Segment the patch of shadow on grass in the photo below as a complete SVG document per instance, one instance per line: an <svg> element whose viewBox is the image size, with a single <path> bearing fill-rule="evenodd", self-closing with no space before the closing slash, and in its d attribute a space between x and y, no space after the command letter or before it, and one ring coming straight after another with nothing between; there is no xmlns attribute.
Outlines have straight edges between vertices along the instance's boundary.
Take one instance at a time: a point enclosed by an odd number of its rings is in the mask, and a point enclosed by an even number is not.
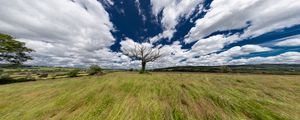
<svg viewBox="0 0 300 120"><path fill-rule="evenodd" d="M191 97L195 100L199 98L200 97L199 94L200 93L198 93L193 89L195 89L193 85L194 84L185 85L187 84L181 84L180 86L185 92L191 96L193 96Z"/></svg>
<svg viewBox="0 0 300 120"><path fill-rule="evenodd" d="M185 106L189 106L188 102L184 99L182 97L181 100L181 104Z"/></svg>
<svg viewBox="0 0 300 120"><path fill-rule="evenodd" d="M28 82L37 81L34 79L0 79L0 85L11 84L15 83Z"/></svg>
<svg viewBox="0 0 300 120"><path fill-rule="evenodd" d="M84 101L82 101L72 106L68 111L70 113L74 112L75 111L86 104Z"/></svg>

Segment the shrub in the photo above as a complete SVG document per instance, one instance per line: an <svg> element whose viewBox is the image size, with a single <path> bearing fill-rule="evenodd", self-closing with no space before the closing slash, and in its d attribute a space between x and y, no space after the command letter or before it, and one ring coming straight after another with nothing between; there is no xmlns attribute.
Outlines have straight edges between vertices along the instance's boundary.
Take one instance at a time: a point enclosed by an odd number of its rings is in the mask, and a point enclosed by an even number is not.
<svg viewBox="0 0 300 120"><path fill-rule="evenodd" d="M0 74L0 80L12 80L12 79L9 74Z"/></svg>
<svg viewBox="0 0 300 120"><path fill-rule="evenodd" d="M80 71L80 69L75 69L71 71L66 75L69 77L78 77L78 75Z"/></svg>
<svg viewBox="0 0 300 120"><path fill-rule="evenodd" d="M228 73L233 71L232 70L230 67L226 66L221 66L220 68L220 72L224 73Z"/></svg>
<svg viewBox="0 0 300 120"><path fill-rule="evenodd" d="M95 75L101 73L102 73L102 68L97 65L91 65L87 71L89 75Z"/></svg>
<svg viewBox="0 0 300 120"><path fill-rule="evenodd" d="M24 81L36 81L36 79L30 74L26 75L25 77L17 79L17 81L23 82Z"/></svg>
<svg viewBox="0 0 300 120"><path fill-rule="evenodd" d="M0 74L0 84L5 84L13 82L13 78L10 77L9 74Z"/></svg>

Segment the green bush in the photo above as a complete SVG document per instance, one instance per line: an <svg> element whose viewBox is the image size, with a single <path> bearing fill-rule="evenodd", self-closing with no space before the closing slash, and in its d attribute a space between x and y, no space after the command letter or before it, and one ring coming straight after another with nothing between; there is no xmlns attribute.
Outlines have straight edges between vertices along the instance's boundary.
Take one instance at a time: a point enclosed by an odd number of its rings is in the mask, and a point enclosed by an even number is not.
<svg viewBox="0 0 300 120"><path fill-rule="evenodd" d="M75 69L73 70L68 73L67 74L68 77L78 77L78 75L80 71L80 69Z"/></svg>
<svg viewBox="0 0 300 120"><path fill-rule="evenodd" d="M10 83L14 80L8 75L10 74L0 74L0 84L5 84Z"/></svg>
<svg viewBox="0 0 300 120"><path fill-rule="evenodd" d="M10 76L9 74L0 74L0 80L13 80Z"/></svg>
<svg viewBox="0 0 300 120"><path fill-rule="evenodd" d="M232 69L230 67L226 66L221 66L220 68L220 72L224 73L228 73L232 72Z"/></svg>
<svg viewBox="0 0 300 120"><path fill-rule="evenodd" d="M31 74L27 75L25 77L17 79L17 81L21 82L28 81L36 81L36 77L35 79Z"/></svg>
<svg viewBox="0 0 300 120"><path fill-rule="evenodd" d="M97 65L91 65L87 71L88 74L91 75L95 75L101 73L102 73L102 68Z"/></svg>

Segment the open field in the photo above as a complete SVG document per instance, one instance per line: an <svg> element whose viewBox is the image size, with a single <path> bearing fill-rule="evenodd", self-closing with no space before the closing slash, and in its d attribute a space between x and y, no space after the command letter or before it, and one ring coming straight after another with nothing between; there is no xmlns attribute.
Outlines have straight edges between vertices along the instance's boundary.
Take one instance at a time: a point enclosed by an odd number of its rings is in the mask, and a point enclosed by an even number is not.
<svg viewBox="0 0 300 120"><path fill-rule="evenodd" d="M67 78L69 72L75 69L76 68L65 68L47 67L35 67L21 68L15 67L17 68L0 68L0 85L3 84L8 84L12 83L25 82L43 80L54 79ZM86 76L88 75L84 69L82 69L78 74L78 76ZM1 79L1 75L7 76L8 74L9 78L10 79Z"/></svg>
<svg viewBox="0 0 300 120"><path fill-rule="evenodd" d="M175 67L163 68L154 69L154 71L167 72L200 72L219 73L244 73L261 74L265 74L284 75L300 75L300 64L254 64L252 65L239 65L219 66L179 66Z"/></svg>
<svg viewBox="0 0 300 120"><path fill-rule="evenodd" d="M300 75L261 75L239 74L215 74L193 73L154 73L147 75L128 72L116 72L114 73L109 73L103 76L90 76L75 78L65 78L59 79L0 85L0 119L7 120L57 119L84 120L88 119L93 120L97 119L102 120L129 120L133 119L150 120L159 120L163 119L170 120L201 119L256 119L260 120L283 119L287 119L300 120Z"/></svg>

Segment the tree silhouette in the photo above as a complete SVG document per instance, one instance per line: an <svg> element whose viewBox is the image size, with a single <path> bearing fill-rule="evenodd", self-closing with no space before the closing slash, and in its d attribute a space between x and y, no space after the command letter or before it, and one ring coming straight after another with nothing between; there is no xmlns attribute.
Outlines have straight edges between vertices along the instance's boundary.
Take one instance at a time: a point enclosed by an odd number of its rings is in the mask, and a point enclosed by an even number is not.
<svg viewBox="0 0 300 120"><path fill-rule="evenodd" d="M162 57L162 55L160 51L160 49L147 46L143 44L134 44L134 47L126 48L122 49L123 53L124 54L134 60L140 60L141 62L142 67L140 73L145 73L146 69L146 64L149 62L153 62L157 60L158 58Z"/></svg>
<svg viewBox="0 0 300 120"><path fill-rule="evenodd" d="M22 64L22 63L27 61L28 60L32 60L31 56L28 55L28 53L35 51L29 48L25 47L25 43L14 40L14 38L13 37L9 35L3 34L0 33L0 61L5 61L14 64Z"/></svg>

